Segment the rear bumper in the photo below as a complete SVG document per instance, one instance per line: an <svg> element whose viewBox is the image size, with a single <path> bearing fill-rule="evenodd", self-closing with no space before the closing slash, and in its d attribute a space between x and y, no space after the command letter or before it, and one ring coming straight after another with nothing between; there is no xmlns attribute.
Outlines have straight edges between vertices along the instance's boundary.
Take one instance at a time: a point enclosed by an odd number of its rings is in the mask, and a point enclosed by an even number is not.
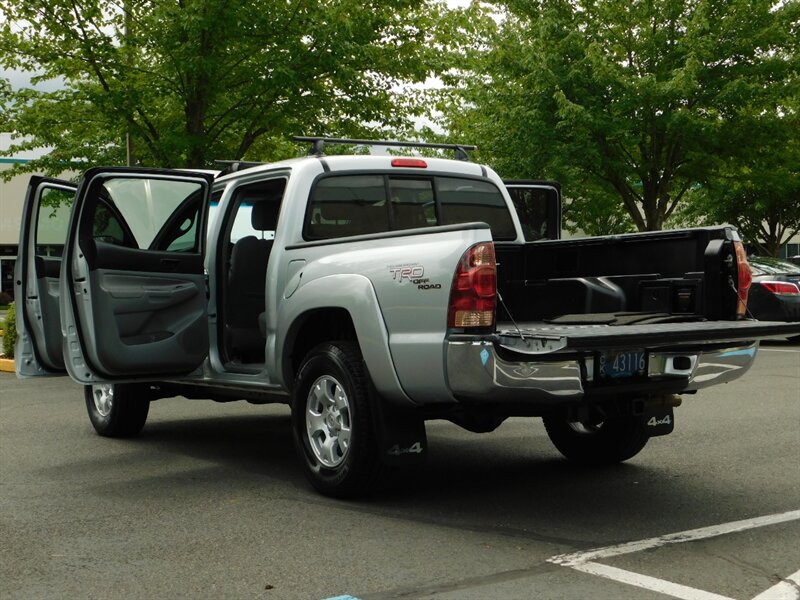
<svg viewBox="0 0 800 600"><path fill-rule="evenodd" d="M597 385L594 380L594 353L572 353L563 358L551 353L545 361L542 356L499 355L492 341L448 341L446 348L446 361L449 386L456 399L474 403L501 404L507 403L549 406L572 403L592 395L676 393L698 390L710 386L731 381L743 375L753 363L757 352L758 342L744 343L710 349L656 350L648 352L648 377L629 384L615 382L614 387Z"/></svg>

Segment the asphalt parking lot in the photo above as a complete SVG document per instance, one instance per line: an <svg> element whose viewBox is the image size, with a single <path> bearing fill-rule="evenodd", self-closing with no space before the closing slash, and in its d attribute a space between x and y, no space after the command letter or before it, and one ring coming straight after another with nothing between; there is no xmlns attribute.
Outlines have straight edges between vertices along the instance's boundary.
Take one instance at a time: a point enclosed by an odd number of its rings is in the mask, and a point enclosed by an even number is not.
<svg viewBox="0 0 800 600"><path fill-rule="evenodd" d="M387 598L567 598L650 599L675 597L696 600L800 598L800 352L799 344L771 343L763 347L753 369L742 380L688 397L676 412L676 432L653 440L639 456L615 468L573 468L552 447L539 420L511 419L491 434L469 434L446 422L429 423L430 457L426 469L394 483L374 497L353 503L318 497L306 483L293 453L287 408L173 399L155 402L143 434L134 440L108 440L95 435L85 414L81 389L64 378L22 381L0 372L0 596L4 598L221 598L314 599L352 597L368 600Z"/></svg>

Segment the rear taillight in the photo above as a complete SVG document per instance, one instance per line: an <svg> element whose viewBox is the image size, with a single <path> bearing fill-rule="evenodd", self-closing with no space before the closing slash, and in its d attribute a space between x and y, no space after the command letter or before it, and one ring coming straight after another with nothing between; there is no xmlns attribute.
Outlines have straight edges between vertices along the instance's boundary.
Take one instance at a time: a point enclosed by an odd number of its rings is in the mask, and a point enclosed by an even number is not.
<svg viewBox="0 0 800 600"><path fill-rule="evenodd" d="M465 252L458 264L452 283L448 315L448 328L477 328L494 327L496 296L496 268L494 246L491 242L475 244Z"/></svg>
<svg viewBox="0 0 800 600"><path fill-rule="evenodd" d="M759 283L761 287L774 294L789 295L800 295L800 289L798 285L790 282L768 281L760 281Z"/></svg>
<svg viewBox="0 0 800 600"><path fill-rule="evenodd" d="M741 242L734 242L738 271L738 279L737 286L738 300L736 312L737 316L745 316L747 304L749 290L752 282L752 272L748 262L745 250Z"/></svg>

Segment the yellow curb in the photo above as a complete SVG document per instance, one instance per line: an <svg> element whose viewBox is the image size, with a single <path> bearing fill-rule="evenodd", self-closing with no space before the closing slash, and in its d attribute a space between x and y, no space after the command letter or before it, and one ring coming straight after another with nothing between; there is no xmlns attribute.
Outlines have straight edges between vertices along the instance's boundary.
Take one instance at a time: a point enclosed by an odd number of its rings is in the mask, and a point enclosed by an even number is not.
<svg viewBox="0 0 800 600"><path fill-rule="evenodd" d="M15 373L15 363L13 359L0 358L0 372L6 372Z"/></svg>

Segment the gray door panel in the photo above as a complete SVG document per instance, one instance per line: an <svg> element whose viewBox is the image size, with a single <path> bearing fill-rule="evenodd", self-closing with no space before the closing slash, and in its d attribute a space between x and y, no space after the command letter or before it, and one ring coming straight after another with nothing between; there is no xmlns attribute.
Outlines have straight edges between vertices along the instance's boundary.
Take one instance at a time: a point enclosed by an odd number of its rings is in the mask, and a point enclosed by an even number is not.
<svg viewBox="0 0 800 600"><path fill-rule="evenodd" d="M67 225L76 187L73 183L35 176L30 179L24 204L20 231L19 254L15 267L15 298L18 306L17 329L18 335L15 350L17 374L21 377L29 377L47 375L65 375L65 369L62 346L63 339L59 307L59 274L67 231Z"/></svg>
<svg viewBox="0 0 800 600"><path fill-rule="evenodd" d="M146 275L141 273L116 271L103 269L90 272L87 286L79 286L75 291L80 320L89 335L85 335L85 348L87 356L100 374L111 377L144 376L159 374L184 374L192 372L205 358L208 345L208 330L206 312L205 278L203 274Z"/></svg>
<svg viewBox="0 0 800 600"><path fill-rule="evenodd" d="M61 371L65 370L64 364L59 306L60 287L58 273L61 263L61 258L47 258L37 257L36 264L36 285L40 307L41 319L36 334L37 338L43 338L43 346L40 341L37 345L40 351L43 363Z"/></svg>
<svg viewBox="0 0 800 600"><path fill-rule="evenodd" d="M194 373L205 360L209 348L206 281L203 260L209 192L213 177L206 174L160 170L117 168L88 170L79 189L68 241L68 262L60 277L71 293L62 298L62 315L67 333L67 368L72 378L84 384L102 381L157 381L166 377L177 378Z"/></svg>

